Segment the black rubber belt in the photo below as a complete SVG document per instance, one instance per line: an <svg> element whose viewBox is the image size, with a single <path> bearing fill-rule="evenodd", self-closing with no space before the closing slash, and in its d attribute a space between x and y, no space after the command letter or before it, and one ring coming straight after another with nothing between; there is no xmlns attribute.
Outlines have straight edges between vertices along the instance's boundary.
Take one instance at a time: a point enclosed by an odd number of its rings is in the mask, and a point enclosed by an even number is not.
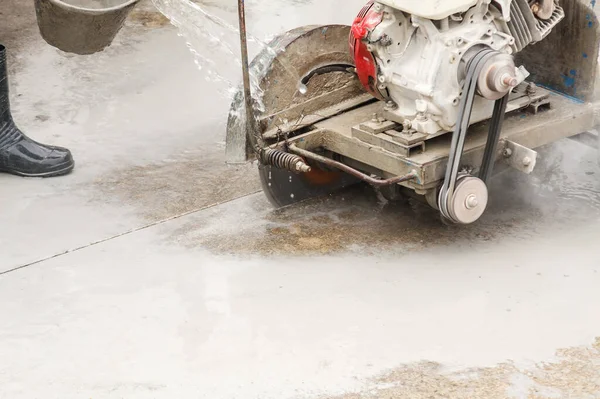
<svg viewBox="0 0 600 399"><path fill-rule="evenodd" d="M483 50L476 54L467 67L467 71L459 108L459 113L455 129L453 133L447 168L444 183L439 195L439 206L441 214L448 219L452 220L448 211L448 201L454 193L458 177L464 146L476 93L478 79L487 61L500 53L492 50ZM509 94L496 101L492 118L482 164L480 170L480 177L486 184L492 173L496 157L497 148Z"/></svg>

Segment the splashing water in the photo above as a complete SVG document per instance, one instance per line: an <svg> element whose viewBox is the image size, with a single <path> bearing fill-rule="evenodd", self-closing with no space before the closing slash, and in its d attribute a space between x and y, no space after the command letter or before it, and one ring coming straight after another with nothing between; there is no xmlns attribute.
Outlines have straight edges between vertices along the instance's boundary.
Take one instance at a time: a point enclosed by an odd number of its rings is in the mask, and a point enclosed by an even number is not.
<svg viewBox="0 0 600 399"><path fill-rule="evenodd" d="M229 89L233 88L232 82L217 72L218 66L213 57L208 57L203 54L215 54L222 53L234 60L236 65L241 66L238 52L233 49L224 38L225 34L224 30L238 34L237 28L215 15L210 14L197 4L187 0L151 0L156 8L172 22L179 30L179 35L183 36L189 49L193 54L195 63L200 70L206 72L207 79L226 83Z"/></svg>
<svg viewBox="0 0 600 399"><path fill-rule="evenodd" d="M152 0L155 7L170 20L172 24L179 29L179 35L184 38L189 49L193 55L195 64L206 76L206 80L226 85L226 89L223 93L231 101L239 89L241 66L239 43L239 30L237 26L220 17L214 13L209 12L197 3L189 0ZM263 94L258 77L251 73L251 84L255 107L259 111L264 111ZM283 62L283 66L290 75L299 82L298 91L302 94L306 94L307 87L300 83L300 78L294 67ZM256 44L263 50L275 55L276 51L267 43L248 33L248 40ZM234 47L230 43L235 43Z"/></svg>
<svg viewBox="0 0 600 399"><path fill-rule="evenodd" d="M306 85L302 83L299 83L298 87L298 91L303 95L307 93L308 89Z"/></svg>

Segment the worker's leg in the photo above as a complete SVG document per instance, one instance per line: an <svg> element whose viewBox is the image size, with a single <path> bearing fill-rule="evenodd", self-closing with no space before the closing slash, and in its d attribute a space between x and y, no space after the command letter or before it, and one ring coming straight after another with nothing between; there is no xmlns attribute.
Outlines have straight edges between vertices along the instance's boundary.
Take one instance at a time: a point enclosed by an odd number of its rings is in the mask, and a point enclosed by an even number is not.
<svg viewBox="0 0 600 399"><path fill-rule="evenodd" d="M11 116L9 100L9 90L6 61L6 48L0 44L0 172L5 172L25 176L49 177L67 174L74 168L74 162L70 151L64 148L40 144L32 140L23 134L15 124Z"/></svg>

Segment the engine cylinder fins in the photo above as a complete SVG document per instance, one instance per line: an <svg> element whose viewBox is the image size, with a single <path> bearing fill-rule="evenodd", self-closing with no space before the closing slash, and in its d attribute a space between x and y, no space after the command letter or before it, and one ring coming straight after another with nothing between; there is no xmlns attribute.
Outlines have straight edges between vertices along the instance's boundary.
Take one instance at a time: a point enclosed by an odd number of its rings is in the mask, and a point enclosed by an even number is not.
<svg viewBox="0 0 600 399"><path fill-rule="evenodd" d="M507 27L511 35L515 39L512 46L515 53L519 52L529 45L540 41L547 36L550 32L565 16L564 11L557 0L513 0L510 7L510 20L507 21Z"/></svg>
<svg viewBox="0 0 600 399"><path fill-rule="evenodd" d="M480 179L471 175L466 175L459 178L453 192L444 191L440 191L438 201L438 207L443 217L451 222L464 225L473 223L480 219L487 207L489 196L488 190L486 184Z"/></svg>

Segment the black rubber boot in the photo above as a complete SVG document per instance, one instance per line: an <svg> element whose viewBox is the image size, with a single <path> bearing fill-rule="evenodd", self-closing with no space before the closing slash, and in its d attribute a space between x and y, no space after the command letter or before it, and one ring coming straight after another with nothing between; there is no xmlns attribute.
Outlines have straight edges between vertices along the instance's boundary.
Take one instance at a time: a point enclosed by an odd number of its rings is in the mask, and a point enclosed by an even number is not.
<svg viewBox="0 0 600 399"><path fill-rule="evenodd" d="M6 61L6 48L0 44L0 172L4 172L22 176L35 177L49 177L67 174L73 170L74 166L73 158L69 150L64 148L40 144L25 136L15 124L11 116L9 100L9 92Z"/></svg>

